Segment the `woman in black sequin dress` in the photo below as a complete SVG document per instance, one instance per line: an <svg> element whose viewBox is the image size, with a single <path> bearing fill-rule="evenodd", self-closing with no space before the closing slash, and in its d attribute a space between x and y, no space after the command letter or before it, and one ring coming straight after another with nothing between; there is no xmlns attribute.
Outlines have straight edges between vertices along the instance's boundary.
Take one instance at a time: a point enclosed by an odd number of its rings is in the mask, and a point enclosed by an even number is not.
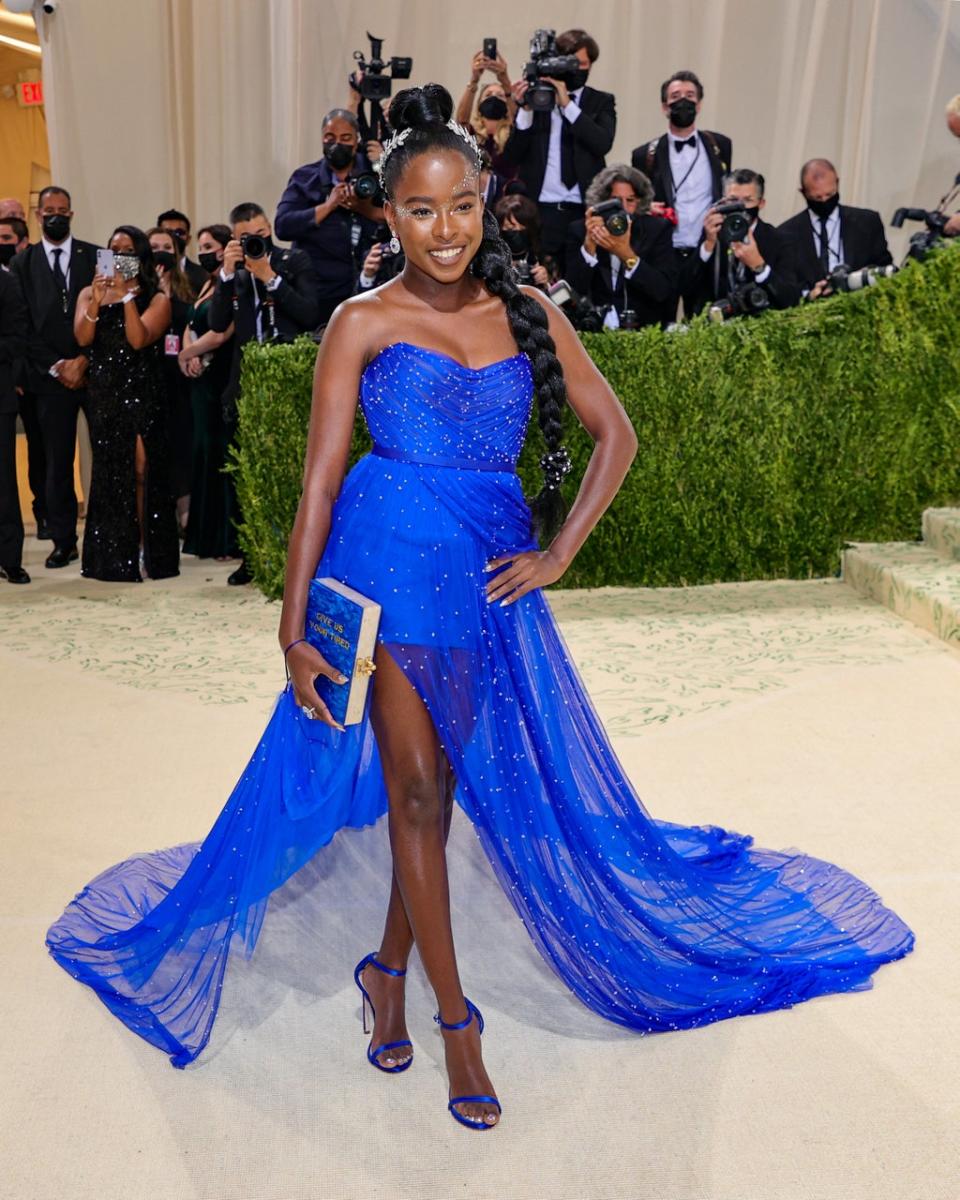
<svg viewBox="0 0 960 1200"><path fill-rule="evenodd" d="M179 574L179 543L175 504L170 479L169 415L162 370L160 341L171 323L170 301L158 290L149 242L142 231L132 226L120 226L108 242L116 257L116 272L111 280L98 274L92 285L79 293L74 328L79 344L90 348L87 412L92 449L92 476L82 555L82 575L102 580L139 582L143 577L162 578Z"/></svg>

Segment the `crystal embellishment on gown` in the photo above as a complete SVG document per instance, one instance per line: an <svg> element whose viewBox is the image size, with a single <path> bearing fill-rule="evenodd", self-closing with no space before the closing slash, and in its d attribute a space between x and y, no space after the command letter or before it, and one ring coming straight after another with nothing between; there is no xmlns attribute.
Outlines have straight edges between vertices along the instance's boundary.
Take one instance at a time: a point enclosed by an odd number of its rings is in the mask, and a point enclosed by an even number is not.
<svg viewBox="0 0 960 1200"><path fill-rule="evenodd" d="M488 558L535 547L519 477L512 471L437 465L438 460L516 463L532 408L532 369L522 354L473 369L438 351L399 341L384 348L362 373L359 399L374 441L396 457L367 454L349 471L335 505L329 537L316 574L336 577L383 606L378 642L396 661L426 704L458 780L456 798L475 826L494 871L544 959L587 1006L611 1021L644 1032L679 1030L739 1015L783 1008L821 994L864 989L878 966L910 952L914 935L866 884L839 868L801 853L757 849L750 838L712 825L688 827L658 821L648 813L613 751L541 590L505 607L485 601ZM121 1020L183 1067L200 1053L210 1036L232 941L249 956L259 935L269 895L344 828L367 826L385 813L388 799L368 715L344 734L303 717L289 688L280 694L262 738L205 841L134 857L106 871L85 888L48 931L48 948L64 969L91 986Z"/></svg>

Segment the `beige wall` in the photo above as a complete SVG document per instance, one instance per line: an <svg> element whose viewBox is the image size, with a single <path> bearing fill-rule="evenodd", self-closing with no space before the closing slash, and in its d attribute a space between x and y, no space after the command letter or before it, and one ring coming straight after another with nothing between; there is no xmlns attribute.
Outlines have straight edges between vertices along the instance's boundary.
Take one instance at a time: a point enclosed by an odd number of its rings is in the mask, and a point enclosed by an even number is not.
<svg viewBox="0 0 960 1200"><path fill-rule="evenodd" d="M78 233L99 240L120 220L149 224L159 209L173 203L201 222L222 219L233 202L257 198L272 212L292 168L319 157L319 119L326 109L342 102L353 49L367 49L365 29L385 38L384 52L414 55L414 83L436 79L457 92L467 79L469 59L484 35L496 35L515 78L519 73L534 24L585 25L601 45L591 82L618 95L618 135L610 161L628 160L631 148L663 129L658 97L660 81L676 67L693 67L707 90L701 124L733 136L736 165L756 167L768 177L768 217L776 223L798 210L797 169L811 154L830 156L839 166L844 201L879 208L886 221L900 203L933 206L960 168L960 144L946 132L941 111L947 99L960 89L960 5L944 0L608 0L593 6L561 0L538 6L491 0L481 6L407 0L63 0L54 16L40 19L53 174L74 192Z"/></svg>

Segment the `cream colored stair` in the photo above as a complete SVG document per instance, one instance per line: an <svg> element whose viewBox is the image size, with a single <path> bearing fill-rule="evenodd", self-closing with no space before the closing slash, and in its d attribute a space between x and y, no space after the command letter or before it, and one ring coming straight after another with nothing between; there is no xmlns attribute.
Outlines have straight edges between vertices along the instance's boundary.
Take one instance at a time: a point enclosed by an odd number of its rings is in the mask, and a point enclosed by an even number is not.
<svg viewBox="0 0 960 1200"><path fill-rule="evenodd" d="M878 601L898 614L960 650L960 508L927 509L923 515L923 542L853 543L844 550L842 562L843 579L860 594Z"/></svg>

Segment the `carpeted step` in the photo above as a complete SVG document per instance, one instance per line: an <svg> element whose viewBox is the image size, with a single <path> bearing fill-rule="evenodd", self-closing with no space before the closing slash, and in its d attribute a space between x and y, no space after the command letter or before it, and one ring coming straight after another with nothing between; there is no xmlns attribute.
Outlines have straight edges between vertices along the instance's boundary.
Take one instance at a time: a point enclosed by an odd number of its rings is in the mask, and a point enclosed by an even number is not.
<svg viewBox="0 0 960 1200"><path fill-rule="evenodd" d="M924 544L944 558L960 561L960 508L952 508L926 509L923 514L922 528Z"/></svg>
<svg viewBox="0 0 960 1200"><path fill-rule="evenodd" d="M960 650L960 560L951 560L918 542L881 544L853 543L844 550L842 570L844 580L863 596L877 600L898 614Z"/></svg>

